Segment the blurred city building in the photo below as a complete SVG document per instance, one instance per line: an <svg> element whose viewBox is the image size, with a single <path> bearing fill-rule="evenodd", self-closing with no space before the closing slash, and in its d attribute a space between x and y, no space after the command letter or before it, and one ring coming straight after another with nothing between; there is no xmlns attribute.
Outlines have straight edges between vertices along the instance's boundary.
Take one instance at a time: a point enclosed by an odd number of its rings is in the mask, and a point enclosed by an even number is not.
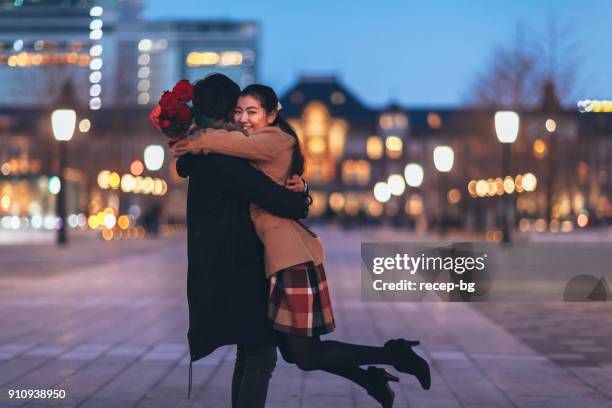
<svg viewBox="0 0 612 408"><path fill-rule="evenodd" d="M250 22L218 21L148 21L143 19L143 0L32 0L4 1L0 2L0 82L4 91L0 94L0 106L48 106L52 104L64 82L68 79L74 83L78 100L93 111L103 107L130 106L136 104L151 106L156 103L163 90L169 89L180 78L195 80L211 72L223 72L244 87L256 79L256 57L259 32L257 24Z"/></svg>
<svg viewBox="0 0 612 408"><path fill-rule="evenodd" d="M68 193L69 226L79 227L111 225L113 217L117 226L123 214L131 220L151 218L150 213L162 213L166 219L184 220L184 193L166 194L173 185L183 186L171 170L165 138L157 133L147 121L147 115L162 93L183 77L193 82L211 72L222 72L244 86L256 81L256 60L259 31L257 24L245 21L204 20L182 21L151 21L143 20L143 0L0 0L0 228L55 228L57 224L54 209L59 189L64 187ZM67 83L78 119L75 137L68 143L68 164L64 175L67 186L58 186L58 145L52 134L50 116L62 97ZM147 150L150 161L165 155L161 169L150 170L146 164L145 150L152 144L156 147Z"/></svg>
<svg viewBox="0 0 612 408"><path fill-rule="evenodd" d="M159 219L178 224L185 221L186 182L177 176L165 140L147 121L148 114L162 92L182 77L193 81L211 72L223 72L244 86L256 80L258 26L250 22L212 21L143 21L141 0L91 1L8 1L0 2L0 229L56 228L55 206L60 188L67 192L68 222L72 228L98 229L108 238L130 233L132 227L145 224L154 232ZM313 195L312 219L337 221L346 225L387 223L420 231L458 229L490 232L488 239L499 240L505 199L510 198L512 226L524 231L564 231L607 224L612 216L612 114L562 110L552 84L544 87L539 109L518 113L520 124L517 141L512 143L508 175L502 170L502 145L496 136L495 111L469 109L406 107L393 103L381 109L367 106L334 76L303 76L282 97L282 113L299 133L307 161L305 176ZM50 113L66 100L66 91L77 116L76 134L67 144L68 160L64 176L66 186L59 185L58 143L51 132Z"/></svg>
<svg viewBox="0 0 612 408"><path fill-rule="evenodd" d="M612 115L603 113L583 113L561 110L552 84L542 90L542 109L520 113L519 137L511 147L511 171L504 175L501 170L502 148L495 134L494 111L439 108L404 108L392 103L384 109L368 108L334 77L306 76L285 93L282 113L298 131L307 160L306 178L312 187L314 201L311 216L338 219L349 224L384 221L425 230L445 224L449 227L494 232L490 239L498 240L502 197L509 194L514 207L512 223L522 230L570 231L575 228L603 224L612 217L612 180L610 170L612 163ZM437 171L433 153L440 145L451 151L450 171Z"/></svg>

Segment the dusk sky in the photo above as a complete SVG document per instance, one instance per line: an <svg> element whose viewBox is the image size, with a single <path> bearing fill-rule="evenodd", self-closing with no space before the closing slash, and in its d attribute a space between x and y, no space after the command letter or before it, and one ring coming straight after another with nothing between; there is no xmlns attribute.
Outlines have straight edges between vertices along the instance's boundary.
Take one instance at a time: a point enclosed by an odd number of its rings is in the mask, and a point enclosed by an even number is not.
<svg viewBox="0 0 612 408"><path fill-rule="evenodd" d="M550 17L560 22L560 26L572 26L572 38L579 40L578 52L581 57L577 99L612 99L612 0L573 1L569 0L540 1L530 0L497 1L473 0L391 1L330 0L290 1L238 0L222 1L183 0L179 1L147 0L147 17L153 19L225 18L260 22L261 31L259 57L259 81L271 85L280 93L296 82L301 73L322 74L335 73L358 97L371 106L381 106L393 100L408 106L455 106L461 104L476 73L483 68L495 44L509 44L513 39L516 26L519 21L544 33Z"/></svg>

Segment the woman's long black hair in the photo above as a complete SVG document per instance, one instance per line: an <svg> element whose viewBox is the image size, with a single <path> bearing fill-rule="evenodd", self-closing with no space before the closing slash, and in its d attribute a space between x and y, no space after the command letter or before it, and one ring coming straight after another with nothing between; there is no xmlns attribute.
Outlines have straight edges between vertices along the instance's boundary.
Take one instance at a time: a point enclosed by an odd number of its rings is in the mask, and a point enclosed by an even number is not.
<svg viewBox="0 0 612 408"><path fill-rule="evenodd" d="M277 110L279 102L278 97L273 89L267 86L259 84L253 84L248 86L241 91L240 96L250 96L258 100L267 114L269 114ZM270 126L276 126L286 133L292 136L295 140L292 157L291 169L291 175L296 174L301 176L304 173L305 163L304 157L301 150L300 143L297 134L293 128L281 117L280 112L277 112L276 119Z"/></svg>

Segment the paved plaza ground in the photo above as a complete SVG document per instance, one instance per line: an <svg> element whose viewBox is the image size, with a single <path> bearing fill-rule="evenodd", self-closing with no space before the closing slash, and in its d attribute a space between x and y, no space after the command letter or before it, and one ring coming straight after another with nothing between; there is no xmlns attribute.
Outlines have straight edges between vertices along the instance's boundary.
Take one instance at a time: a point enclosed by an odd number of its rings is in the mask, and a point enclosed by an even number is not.
<svg viewBox="0 0 612 408"><path fill-rule="evenodd" d="M229 394L235 347L224 347L194 365L194 390L191 400L187 400L188 352L186 342L187 316L185 292L186 266L185 237L106 242L80 235L68 248L58 249L46 243L0 246L0 407L78 406L83 407L229 407ZM431 362L433 371L432 390L422 391L412 376L401 375L401 383L392 385L397 393L395 407L552 407L612 407L612 303L539 303L527 304L495 303L468 304L452 303L384 303L360 301L360 241L365 240L426 240L384 230L344 231L329 227L319 228L327 250L326 266L338 328L328 338L377 345L389 338L403 337L422 340L418 351ZM330 374L318 372L305 373L279 359L270 387L268 408L327 407L374 407L378 406L362 389ZM51 389L66 390L67 398L61 401L8 399L10 389Z"/></svg>

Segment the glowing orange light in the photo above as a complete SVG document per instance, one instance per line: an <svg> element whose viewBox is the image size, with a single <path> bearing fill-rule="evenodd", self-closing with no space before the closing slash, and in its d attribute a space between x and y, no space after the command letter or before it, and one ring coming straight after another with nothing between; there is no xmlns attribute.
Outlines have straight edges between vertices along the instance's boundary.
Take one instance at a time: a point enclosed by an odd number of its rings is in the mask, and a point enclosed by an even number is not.
<svg viewBox="0 0 612 408"><path fill-rule="evenodd" d="M135 176L139 176L143 173L144 169L144 164L139 160L135 160L131 163L130 168L130 172Z"/></svg>
<svg viewBox="0 0 612 408"><path fill-rule="evenodd" d="M102 236L104 240L109 241L113 239L113 231L110 229L104 229L102 233Z"/></svg>

